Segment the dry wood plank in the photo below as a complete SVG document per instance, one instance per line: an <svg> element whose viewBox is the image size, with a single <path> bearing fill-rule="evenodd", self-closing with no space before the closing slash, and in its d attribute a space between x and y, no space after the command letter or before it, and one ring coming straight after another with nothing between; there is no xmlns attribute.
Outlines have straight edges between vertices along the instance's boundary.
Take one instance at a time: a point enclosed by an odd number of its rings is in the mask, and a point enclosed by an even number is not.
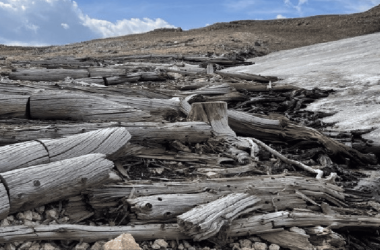
<svg viewBox="0 0 380 250"><path fill-rule="evenodd" d="M124 226L113 226L115 227L103 226L67 225L63 224L59 225L41 225L33 227L21 226L0 227L0 243L7 243L17 241L51 240L74 240L88 242L94 242L102 240L109 240L117 237L122 234L127 233L131 234L135 239L136 241L153 240L158 239L175 240L188 239L189 237L180 232L177 224L156 224L146 225Z"/></svg>
<svg viewBox="0 0 380 250"><path fill-rule="evenodd" d="M205 141L211 137L211 126L203 122L184 122L172 123L152 122L120 123L116 122L100 123L85 123L63 124L52 124L48 122L36 126L19 124L16 125L0 124L0 145L6 145L25 141L50 138L59 138L66 136L88 132L105 128L116 127L125 127L132 136L131 141L137 142L147 140L160 143L176 140L193 143Z"/></svg>
<svg viewBox="0 0 380 250"><path fill-rule="evenodd" d="M121 128L107 128L89 132L70 136L60 139L45 139L40 141L45 147L49 154L50 161L58 161L75 157L92 153L99 153L107 155L113 154L125 145L130 140L131 136L127 130L127 129L119 127Z"/></svg>
<svg viewBox="0 0 380 250"><path fill-rule="evenodd" d="M0 118L8 117L17 118L26 118L27 116L27 105L29 98L29 96L25 95L8 95L0 94Z"/></svg>
<svg viewBox="0 0 380 250"><path fill-rule="evenodd" d="M87 188L99 186L108 180L110 172L114 166L112 162L105 159L106 156L102 154L91 154L52 163L34 166L23 169L17 169L0 174L9 191L10 207L10 213L27 210L49 203L73 196L78 195Z"/></svg>
<svg viewBox="0 0 380 250"><path fill-rule="evenodd" d="M40 81L56 81L63 80L67 77L70 77L75 79L80 78L85 78L89 77L89 73L88 70L80 69L75 70L69 69L20 69L18 70L10 73L9 78L9 79L16 80Z"/></svg>
<svg viewBox="0 0 380 250"><path fill-rule="evenodd" d="M30 117L33 119L70 119L82 121L97 120L119 121L128 122L149 121L153 118L148 113L128 106L117 103L98 97L85 95L71 94L52 95L44 94L30 96Z"/></svg>
<svg viewBox="0 0 380 250"><path fill-rule="evenodd" d="M43 144L39 142L35 141L30 141L28 142L24 142L11 145L0 147L0 172L4 172L9 171L15 169L28 167L49 162L49 155Z"/></svg>
<svg viewBox="0 0 380 250"><path fill-rule="evenodd" d="M3 183L0 182L0 220L1 220L7 217L9 213L10 207L8 194L6 189Z"/></svg>
<svg viewBox="0 0 380 250"><path fill-rule="evenodd" d="M89 67L88 70L90 77L108 77L115 76L124 75L126 74L126 70L124 69L111 68L103 67Z"/></svg>

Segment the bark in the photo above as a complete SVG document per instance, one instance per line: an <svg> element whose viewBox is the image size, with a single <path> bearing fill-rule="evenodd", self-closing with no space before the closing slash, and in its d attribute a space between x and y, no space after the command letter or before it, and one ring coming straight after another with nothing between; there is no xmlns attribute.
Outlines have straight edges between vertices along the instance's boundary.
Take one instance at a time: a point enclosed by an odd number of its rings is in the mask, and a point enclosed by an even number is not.
<svg viewBox="0 0 380 250"><path fill-rule="evenodd" d="M124 105L117 103L98 97L85 95L71 94L50 95L44 94L30 96L30 115L32 119L48 119L50 120L59 119L63 120L68 119L83 121L98 120L119 121L128 122L147 121L151 120L151 116L146 112Z"/></svg>
<svg viewBox="0 0 380 250"><path fill-rule="evenodd" d="M23 95L6 95L0 94L0 118L26 118L27 116L27 105L29 98L29 96Z"/></svg>
<svg viewBox="0 0 380 250"><path fill-rule="evenodd" d="M113 127L125 127L132 136L131 141L136 142L147 141L161 143L177 140L184 142L196 143L205 141L211 137L211 126L203 122L189 122L167 123L148 122L126 123L122 122L94 123L57 124L52 124L47 122L44 124L40 124L37 126L24 125L19 125L14 129L9 129L8 124L2 124L8 126L0 126L0 145L5 145L19 142L49 138L60 138L64 136L74 135L101 129Z"/></svg>
<svg viewBox="0 0 380 250"><path fill-rule="evenodd" d="M70 77L75 79L80 78L84 78L89 77L89 73L88 70L76 69L78 70L64 69L20 69L15 72L11 72L8 79L17 80L40 81L56 81L63 80L67 77Z"/></svg>
<svg viewBox="0 0 380 250"><path fill-rule="evenodd" d="M235 218L248 212L254 211L261 207L255 206L260 200L260 198L248 194L240 193L231 194L209 203L195 208L177 217L178 225L180 226L180 230L186 234L190 235L193 239L198 241L210 238L218 233L222 227L232 222Z"/></svg>
<svg viewBox="0 0 380 250"><path fill-rule="evenodd" d="M105 159L105 155L99 154L91 154L47 164L34 166L28 168L9 171L1 174L3 180L9 191L10 209L10 213L14 213L30 209L49 203L67 198L73 196L78 195L87 188L96 187L104 183L109 177L109 173L114 166L112 162Z"/></svg>
<svg viewBox="0 0 380 250"><path fill-rule="evenodd" d="M9 213L10 207L8 194L6 189L3 183L0 182L0 220L1 220L7 217Z"/></svg>

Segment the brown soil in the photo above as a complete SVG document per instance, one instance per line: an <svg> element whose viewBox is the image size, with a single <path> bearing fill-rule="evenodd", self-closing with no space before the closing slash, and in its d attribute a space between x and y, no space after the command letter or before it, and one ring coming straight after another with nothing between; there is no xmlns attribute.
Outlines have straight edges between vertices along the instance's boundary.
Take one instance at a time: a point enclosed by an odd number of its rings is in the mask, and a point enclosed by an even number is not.
<svg viewBox="0 0 380 250"><path fill-rule="evenodd" d="M275 51L288 49L325 42L378 32L380 31L380 5L365 12L356 14L344 15L312 16L314 17L288 19L259 21L235 21L227 23L219 23L203 28L186 31L178 31L178 29L168 30L162 29L146 33L112 38L95 40L62 46L41 47L41 48L0 46L0 57L5 56L12 60L45 58L61 55L80 57L101 57L136 54L204 54L208 52L220 54L241 51L251 52L250 57L269 53Z"/></svg>

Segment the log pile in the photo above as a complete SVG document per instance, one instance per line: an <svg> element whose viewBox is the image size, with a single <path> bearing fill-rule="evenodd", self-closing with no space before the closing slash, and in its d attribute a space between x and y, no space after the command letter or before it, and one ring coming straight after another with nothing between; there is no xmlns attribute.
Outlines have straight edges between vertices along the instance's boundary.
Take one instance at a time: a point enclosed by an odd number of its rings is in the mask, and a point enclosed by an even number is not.
<svg viewBox="0 0 380 250"><path fill-rule="evenodd" d="M233 248L238 244L258 247L272 243L274 249L379 249L380 241L376 231L380 226L380 201L377 169L380 150L360 136L371 131L335 131L319 120L331 114L306 112L302 108L317 99L326 97L333 91L316 89L309 90L279 83L277 77L246 74L229 74L219 71L225 67L248 64L243 60L235 58L192 55L137 55L128 57L92 58L55 58L29 62L13 62L14 71L0 80L0 247L26 249L38 244L51 244L58 249L73 249L78 244L99 244L128 232L141 244L158 239L170 240L173 249L181 249L179 245L191 242L200 248L212 242L216 248Z"/></svg>

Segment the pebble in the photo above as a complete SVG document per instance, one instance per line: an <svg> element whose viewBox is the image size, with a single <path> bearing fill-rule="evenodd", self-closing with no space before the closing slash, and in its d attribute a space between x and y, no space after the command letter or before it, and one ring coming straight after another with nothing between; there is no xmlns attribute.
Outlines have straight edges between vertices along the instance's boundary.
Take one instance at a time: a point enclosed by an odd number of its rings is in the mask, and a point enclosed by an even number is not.
<svg viewBox="0 0 380 250"><path fill-rule="evenodd" d="M25 217L23 213L22 212L18 212L20 213L17 213L16 217L18 220L22 220L26 218Z"/></svg>
<svg viewBox="0 0 380 250"><path fill-rule="evenodd" d="M45 213L46 219L50 219L54 220L58 219L58 211L55 209L50 209L51 210L47 210Z"/></svg>
<svg viewBox="0 0 380 250"><path fill-rule="evenodd" d="M74 248L74 250L86 250L90 248L90 245L88 243L84 242L77 244Z"/></svg>
<svg viewBox="0 0 380 250"><path fill-rule="evenodd" d="M14 221L15 219L13 215L11 215L7 217L7 219L10 223Z"/></svg>
<svg viewBox="0 0 380 250"><path fill-rule="evenodd" d="M137 243L135 241L132 235L130 234L123 234L118 237L117 238L106 243L103 248L105 250L119 250L117 249L124 250L141 250L141 249Z"/></svg>
<svg viewBox="0 0 380 250"><path fill-rule="evenodd" d="M258 237L252 236L248 239L252 242L261 242L262 240Z"/></svg>
<svg viewBox="0 0 380 250"><path fill-rule="evenodd" d="M24 220L27 220L32 221L33 219L33 215L32 211L28 210L29 211L26 211L22 214L24 214Z"/></svg>
<svg viewBox="0 0 380 250"><path fill-rule="evenodd" d="M10 224L7 218L6 218L2 220L1 221L0 226L3 227L9 226Z"/></svg>
<svg viewBox="0 0 380 250"><path fill-rule="evenodd" d="M271 244L269 247L269 250L280 250L280 246L275 244Z"/></svg>
<svg viewBox="0 0 380 250"><path fill-rule="evenodd" d="M181 242L178 247L178 250L184 250L185 248L183 244Z"/></svg>
<svg viewBox="0 0 380 250"><path fill-rule="evenodd" d="M256 250L267 250L268 248L267 244L259 242L255 242L253 245L253 248Z"/></svg>
<svg viewBox="0 0 380 250"><path fill-rule="evenodd" d="M32 219L35 221L41 221L42 220L42 216L40 214L36 212L32 212Z"/></svg>
<svg viewBox="0 0 380 250"><path fill-rule="evenodd" d="M45 210L45 206L41 206L35 209L38 213L42 214Z"/></svg>
<svg viewBox="0 0 380 250"><path fill-rule="evenodd" d="M51 244L49 243L44 243L42 246L41 250L56 250L58 249Z"/></svg>
<svg viewBox="0 0 380 250"><path fill-rule="evenodd" d="M5 250L16 250L16 246L15 245L11 243L7 243L5 246Z"/></svg>
<svg viewBox="0 0 380 250"><path fill-rule="evenodd" d="M155 240L152 246L153 249L161 249L161 247L166 249L168 247L168 243L164 240L162 239L158 239L156 240Z"/></svg>
<svg viewBox="0 0 380 250"><path fill-rule="evenodd" d="M244 240L239 240L240 246L242 248L250 248L252 247L252 243L251 241L247 239L242 239Z"/></svg>
<svg viewBox="0 0 380 250"><path fill-rule="evenodd" d="M33 244L33 242L26 242L22 244L18 249L19 250L29 250Z"/></svg>
<svg viewBox="0 0 380 250"><path fill-rule="evenodd" d="M89 249L92 250L103 250L103 245L107 242L102 241L98 241Z"/></svg>
<svg viewBox="0 0 380 250"><path fill-rule="evenodd" d="M183 244L185 248L189 248L192 247L188 241L184 240L183 239Z"/></svg>
<svg viewBox="0 0 380 250"><path fill-rule="evenodd" d="M38 243L34 243L30 248L29 250L40 250L41 248L40 244Z"/></svg>
<svg viewBox="0 0 380 250"><path fill-rule="evenodd" d="M240 244L238 243L230 243L229 245L232 250L240 250Z"/></svg>

